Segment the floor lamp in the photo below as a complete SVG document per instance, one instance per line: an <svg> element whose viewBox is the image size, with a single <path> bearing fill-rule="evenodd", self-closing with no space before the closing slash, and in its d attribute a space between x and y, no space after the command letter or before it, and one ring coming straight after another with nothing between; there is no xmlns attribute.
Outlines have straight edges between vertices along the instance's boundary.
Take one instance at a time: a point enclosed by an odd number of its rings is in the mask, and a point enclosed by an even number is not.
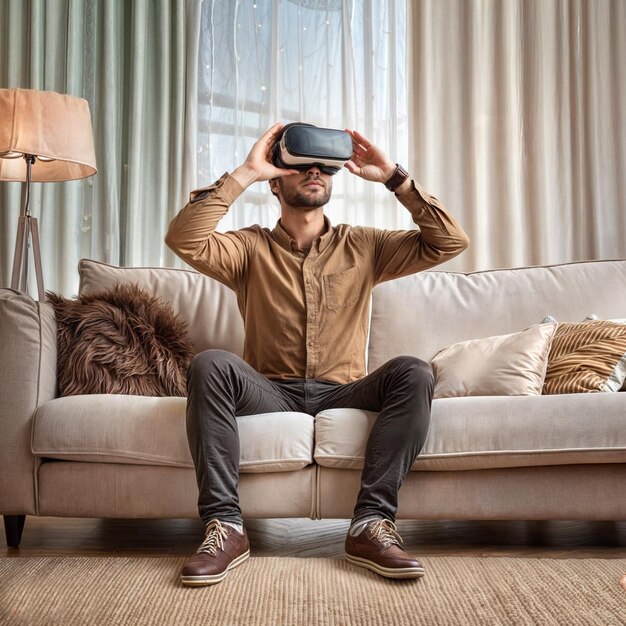
<svg viewBox="0 0 626 626"><path fill-rule="evenodd" d="M96 165L91 119L87 100L54 92L22 89L0 89L0 181L22 182L22 204L19 218L10 288L25 292L28 290L29 250L32 246L39 301L44 302L45 296L37 219L32 216L30 210L31 182L56 182L86 178L96 173Z"/></svg>

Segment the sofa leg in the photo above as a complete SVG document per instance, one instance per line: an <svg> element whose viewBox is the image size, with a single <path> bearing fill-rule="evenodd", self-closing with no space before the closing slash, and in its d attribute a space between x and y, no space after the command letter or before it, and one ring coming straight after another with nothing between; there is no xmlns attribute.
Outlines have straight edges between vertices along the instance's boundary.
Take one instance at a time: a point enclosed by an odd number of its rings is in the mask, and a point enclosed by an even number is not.
<svg viewBox="0 0 626 626"><path fill-rule="evenodd" d="M20 543L25 522L25 515L3 515L7 546L13 548L18 548Z"/></svg>

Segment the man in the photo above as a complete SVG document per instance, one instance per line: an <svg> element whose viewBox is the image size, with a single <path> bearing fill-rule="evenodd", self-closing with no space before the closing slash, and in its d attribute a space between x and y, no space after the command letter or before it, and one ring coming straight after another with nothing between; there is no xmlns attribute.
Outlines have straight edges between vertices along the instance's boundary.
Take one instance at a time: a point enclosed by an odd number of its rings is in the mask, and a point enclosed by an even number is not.
<svg viewBox="0 0 626 626"><path fill-rule="evenodd" d="M235 290L245 327L244 358L216 349L195 355L188 373L187 431L199 488L199 512L206 525L206 538L182 569L181 580L186 585L210 585L218 582L250 555L237 495L239 446L235 416L282 411L299 411L314 415L327 408L355 408L379 412L367 442L361 485L346 542L346 556L351 562L390 578L419 578L425 574L421 563L404 552L394 523L399 488L424 443L428 431L433 385L431 365L413 357L397 357L367 376L364 368L371 289L378 283L429 268L457 255L468 246L468 237L440 203L408 178L408 174L356 131L347 131L353 139L353 156L344 166L353 174L371 182L385 183L412 215L420 230L390 231L344 225L333 227L323 213L332 191L332 177L313 163L304 171L277 168L272 162L271 151L284 126L276 123L254 145L243 164L206 189L192 192L189 204L171 221L165 242L190 265ZM236 198L255 181L267 181L280 202L281 217L273 231L258 225L223 234L214 230Z"/></svg>

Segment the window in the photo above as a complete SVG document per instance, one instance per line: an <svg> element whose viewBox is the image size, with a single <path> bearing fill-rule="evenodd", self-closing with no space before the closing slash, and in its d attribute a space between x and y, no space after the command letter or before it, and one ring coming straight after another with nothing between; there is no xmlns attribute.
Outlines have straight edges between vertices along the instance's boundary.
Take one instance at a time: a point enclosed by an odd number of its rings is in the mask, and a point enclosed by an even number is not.
<svg viewBox="0 0 626 626"><path fill-rule="evenodd" d="M408 136L406 90L406 5L404 0L367 0L359 2L336 0L212 0L203 3L199 62L198 143L198 185L205 186L243 162L254 141L275 121L302 121L332 128L355 128L387 152L393 160L406 163L408 158ZM412 223L381 185L372 185L346 172L335 176L333 195L327 213L333 222L363 223L383 227L410 227ZM237 203L245 210L232 211L220 222L219 229L239 228L255 222L271 228L279 216L279 207L265 182L251 187Z"/></svg>

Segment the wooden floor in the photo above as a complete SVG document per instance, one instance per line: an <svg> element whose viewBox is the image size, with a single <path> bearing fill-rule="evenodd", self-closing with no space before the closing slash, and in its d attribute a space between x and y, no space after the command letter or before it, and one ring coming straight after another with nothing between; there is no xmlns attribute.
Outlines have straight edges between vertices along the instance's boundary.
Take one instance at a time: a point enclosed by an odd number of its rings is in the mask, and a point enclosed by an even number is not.
<svg viewBox="0 0 626 626"><path fill-rule="evenodd" d="M433 522L399 521L398 528L404 540L406 549L417 556L450 555L481 556L516 556L566 558L626 558L626 522L569 522L559 521L537 522ZM78 555L97 554L154 556L165 555L188 555L194 552L203 538L203 526L200 520L156 520L82 519L27 516L20 549L7 548L3 532L0 541L0 550L8 556L73 554ZM274 519L270 520L246 520L253 556L341 556L349 520Z"/></svg>

